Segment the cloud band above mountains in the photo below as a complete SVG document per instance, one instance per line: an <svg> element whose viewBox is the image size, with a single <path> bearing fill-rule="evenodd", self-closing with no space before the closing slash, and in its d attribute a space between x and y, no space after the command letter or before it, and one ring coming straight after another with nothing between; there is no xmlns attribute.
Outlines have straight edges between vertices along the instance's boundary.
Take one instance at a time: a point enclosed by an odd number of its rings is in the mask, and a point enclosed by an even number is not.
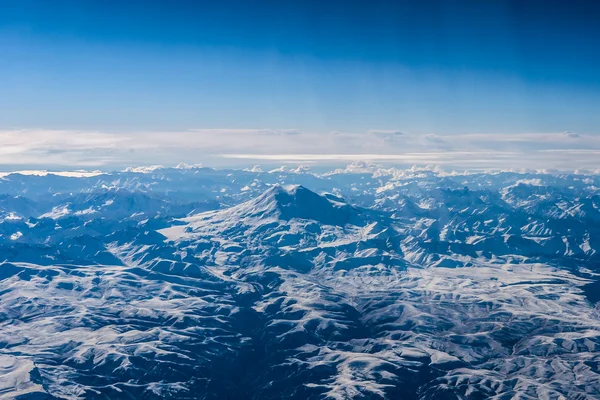
<svg viewBox="0 0 600 400"><path fill-rule="evenodd" d="M157 164L174 165L182 161L215 165L262 163L335 163L360 160L407 164L424 164L470 169L488 168L597 169L600 152L600 137L595 135L580 135L572 132L508 134L462 134L454 135L414 134L391 130L373 130L361 133L336 132L324 133L312 133L293 130L259 129L201 129L173 132L148 132L126 133L30 129L0 131L0 163L5 166L34 165L79 167L83 168Z"/></svg>

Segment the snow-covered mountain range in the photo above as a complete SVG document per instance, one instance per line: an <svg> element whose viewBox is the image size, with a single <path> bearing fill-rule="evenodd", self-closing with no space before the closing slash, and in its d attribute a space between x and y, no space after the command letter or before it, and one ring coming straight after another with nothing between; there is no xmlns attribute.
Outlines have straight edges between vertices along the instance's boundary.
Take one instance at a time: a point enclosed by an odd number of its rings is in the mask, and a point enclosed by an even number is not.
<svg viewBox="0 0 600 400"><path fill-rule="evenodd" d="M219 170L197 167L131 169L121 172L91 174L5 174L0 179L0 398L43 399L329 399L600 399L600 177L595 175L522 172L450 173L430 168L407 170L355 164L331 172L312 173L306 168L271 170Z"/></svg>

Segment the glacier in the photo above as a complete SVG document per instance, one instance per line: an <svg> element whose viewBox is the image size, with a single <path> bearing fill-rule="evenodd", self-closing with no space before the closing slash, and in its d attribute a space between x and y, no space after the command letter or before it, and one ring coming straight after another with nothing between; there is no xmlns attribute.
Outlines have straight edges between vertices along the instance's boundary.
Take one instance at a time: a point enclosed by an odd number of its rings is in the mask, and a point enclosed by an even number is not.
<svg viewBox="0 0 600 400"><path fill-rule="evenodd" d="M592 174L524 171L446 172L436 168L397 168L366 164L355 164L330 171L312 172L309 168L261 170L212 169L199 166L138 168L94 174L3 174L0 178L0 398L33 399L281 399L600 399L600 177Z"/></svg>

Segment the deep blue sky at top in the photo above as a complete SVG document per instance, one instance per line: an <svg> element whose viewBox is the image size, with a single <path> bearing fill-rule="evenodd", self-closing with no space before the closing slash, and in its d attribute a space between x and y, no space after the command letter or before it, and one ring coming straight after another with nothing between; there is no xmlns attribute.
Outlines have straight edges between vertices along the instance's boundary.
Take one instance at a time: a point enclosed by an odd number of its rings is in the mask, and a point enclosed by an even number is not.
<svg viewBox="0 0 600 400"><path fill-rule="evenodd" d="M0 129L25 128L104 130L177 130L193 128L276 128L323 132L335 130L359 132L371 129L397 129L415 132L454 133L552 132L567 130L582 133L600 133L600 1L517 0L513 1L310 1L230 1L0 0Z"/></svg>

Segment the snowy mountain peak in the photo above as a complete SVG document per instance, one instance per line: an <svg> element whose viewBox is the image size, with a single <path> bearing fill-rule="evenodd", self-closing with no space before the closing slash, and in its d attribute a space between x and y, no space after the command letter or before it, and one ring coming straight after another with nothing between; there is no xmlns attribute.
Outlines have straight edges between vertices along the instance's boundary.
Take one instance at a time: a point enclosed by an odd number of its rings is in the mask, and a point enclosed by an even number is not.
<svg viewBox="0 0 600 400"><path fill-rule="evenodd" d="M353 227L357 229L375 221L369 219L369 211L352 206L339 199L329 199L310 190L300 185L274 185L257 197L248 201L226 209L201 213L179 220L184 223L160 230L160 233L175 242L204 238L214 235L224 235L230 239L254 237L265 241L264 235L271 236L276 231L286 232L291 231L306 230L308 226L313 226L316 231L320 231L326 227L335 228ZM291 236L295 238L290 242L297 242L304 235ZM384 217L375 212L375 216ZM280 244L284 242L277 240Z"/></svg>
<svg viewBox="0 0 600 400"><path fill-rule="evenodd" d="M342 226L349 223L356 223L360 221L361 211L343 202L331 200L300 185L274 185L256 198L224 211L224 213L233 213L239 216L254 217L265 219L274 219L286 221L294 219L312 220L327 225L338 225Z"/></svg>

